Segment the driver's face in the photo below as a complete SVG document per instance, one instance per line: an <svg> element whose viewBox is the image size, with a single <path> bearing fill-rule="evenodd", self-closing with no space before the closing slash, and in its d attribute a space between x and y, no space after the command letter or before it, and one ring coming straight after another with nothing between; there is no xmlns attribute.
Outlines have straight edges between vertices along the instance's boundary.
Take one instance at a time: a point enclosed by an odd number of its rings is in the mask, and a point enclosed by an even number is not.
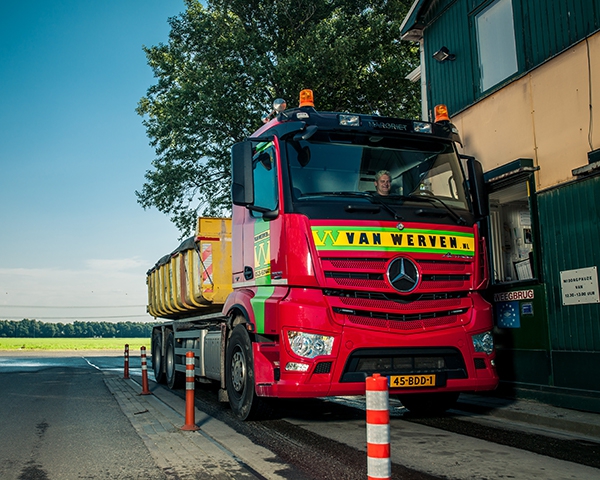
<svg viewBox="0 0 600 480"><path fill-rule="evenodd" d="M391 187L391 180L389 176L387 175L382 175L379 179L374 182L375 184L376 190L379 195L389 195Z"/></svg>

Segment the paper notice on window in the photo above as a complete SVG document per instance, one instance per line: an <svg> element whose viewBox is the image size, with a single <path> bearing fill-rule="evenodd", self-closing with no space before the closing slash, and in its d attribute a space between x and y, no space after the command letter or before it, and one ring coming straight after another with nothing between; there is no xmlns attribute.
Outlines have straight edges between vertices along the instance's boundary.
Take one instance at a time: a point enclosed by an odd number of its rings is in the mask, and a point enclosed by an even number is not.
<svg viewBox="0 0 600 480"><path fill-rule="evenodd" d="M521 227L526 228L531 227L531 218L530 213L527 209L526 211L520 211L519 214L519 219Z"/></svg>

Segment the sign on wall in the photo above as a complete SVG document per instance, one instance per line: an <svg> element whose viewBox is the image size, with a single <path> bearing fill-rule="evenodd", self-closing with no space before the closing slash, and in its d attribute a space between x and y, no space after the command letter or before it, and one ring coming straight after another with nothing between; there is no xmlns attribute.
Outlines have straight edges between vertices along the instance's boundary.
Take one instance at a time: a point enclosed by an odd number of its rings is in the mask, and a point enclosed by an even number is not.
<svg viewBox="0 0 600 480"><path fill-rule="evenodd" d="M587 268L565 271L560 271L562 298L562 305L573 305L595 303L600 303L600 297L598 289L598 283L597 266Z"/></svg>
<svg viewBox="0 0 600 480"><path fill-rule="evenodd" d="M534 314L533 309L534 289L523 290L495 293L494 298L496 321L496 325L500 328L521 328L521 320L523 316L531 316Z"/></svg>

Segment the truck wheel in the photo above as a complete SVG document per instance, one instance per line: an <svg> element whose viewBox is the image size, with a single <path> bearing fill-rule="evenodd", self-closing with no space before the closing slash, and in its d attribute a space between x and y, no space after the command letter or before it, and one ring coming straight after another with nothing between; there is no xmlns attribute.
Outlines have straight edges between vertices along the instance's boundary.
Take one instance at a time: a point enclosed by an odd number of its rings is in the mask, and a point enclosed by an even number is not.
<svg viewBox="0 0 600 480"><path fill-rule="evenodd" d="M153 371L155 378L156 382L162 384L166 383L165 373L163 367L162 344L162 332L155 332L152 337L152 363Z"/></svg>
<svg viewBox="0 0 600 480"><path fill-rule="evenodd" d="M166 378L167 384L170 389L178 389L183 385L184 377L184 373L176 371L175 339L173 334L171 331L167 338L165 357L165 362Z"/></svg>
<svg viewBox="0 0 600 480"><path fill-rule="evenodd" d="M424 393L400 395L399 398L402 403L410 412L420 416L432 416L441 414L454 406L459 396L459 392L446 392L442 393Z"/></svg>
<svg viewBox="0 0 600 480"><path fill-rule="evenodd" d="M256 395L254 383L254 371L252 357L252 344L244 324L240 324L235 327L229 340L226 351L226 387L230 404L232 409L236 416L242 420L246 420L257 417L262 414L264 401Z"/></svg>

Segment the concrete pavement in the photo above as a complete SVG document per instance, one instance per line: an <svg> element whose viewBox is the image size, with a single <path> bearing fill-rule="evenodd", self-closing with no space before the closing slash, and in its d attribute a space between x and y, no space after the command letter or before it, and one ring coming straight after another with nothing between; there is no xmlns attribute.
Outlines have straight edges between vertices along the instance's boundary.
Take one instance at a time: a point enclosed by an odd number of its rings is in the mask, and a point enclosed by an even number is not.
<svg viewBox="0 0 600 480"><path fill-rule="evenodd" d="M202 428L197 432L184 432L179 429L184 424L185 400L151 383L152 395L140 395L141 388L138 382L115 377L114 373L105 377L105 382L146 445L157 464L169 478L187 479L200 478L233 479L275 479L298 478L298 474L271 452L258 446L223 423L196 409L196 424ZM518 400L476 395L462 395L456 413L476 422L498 422L504 428L527 429L545 435L570 437L574 435L600 445L600 415L563 409L529 400ZM599 471L575 464L568 465L555 459L547 459L548 466L552 465L552 475L538 471L538 460L529 458L532 454L525 452L516 452L499 445L501 455L508 455L519 459L519 469L524 476L514 478L563 478L561 471L573 470L582 478L593 478ZM402 459L392 459L420 471L419 463L411 464L412 459L406 457L407 448L397 448L398 452L403 451ZM442 447L434 442L439 436L444 444L449 441L437 432L432 439L432 455L440 461L440 455L433 455ZM329 422L325 434L320 424L303 426L329 436L336 430ZM352 445L364 443L362 422L358 421L356 433L360 438L350 441ZM444 466L441 471L450 478L454 478L451 466ZM429 434L425 427L413 426L409 428L426 429L418 435L424 437ZM397 434L406 437L407 427L403 427ZM404 439L398 438L393 441L399 447ZM458 464L464 469L467 459L462 459ZM452 452L451 459L458 459L459 452ZM390 407L396 407L396 399L391 399ZM424 470L435 475L441 472ZM459 473L455 472L456 478L463 478ZM480 472L472 472L475 478ZM516 453L524 457L514 457ZM348 441L347 433L343 434Z"/></svg>
<svg viewBox="0 0 600 480"><path fill-rule="evenodd" d="M484 416L490 419L506 420L526 426L532 429L538 428L546 433L552 433L559 436L564 435L575 435L600 443L600 414L561 408L531 400L523 399L512 399L487 395L479 395L461 394L457 408L463 412L468 412L478 416Z"/></svg>
<svg viewBox="0 0 600 480"><path fill-rule="evenodd" d="M259 447L224 424L196 409L196 423L201 426L200 432L184 432L179 429L184 423L185 403L183 399L152 383L150 387L154 395L141 396L139 368L132 380L123 380L122 375L122 361L103 362L104 356L84 358L86 366L90 365L103 372L100 381L105 383L148 450L156 463L167 478L263 479L298 478L303 477L269 450ZM486 395L461 395L457 409L453 413L464 416L466 420L477 422L497 422L502 428L529 429L541 434L572 439L574 435L600 446L600 414L558 408L532 400L516 400ZM3 368L7 373L13 369L29 371L72 365L73 359L45 359L53 355L33 355L45 357L38 362L3 362ZM357 420L356 439L352 446L359 449L364 443L364 420ZM332 423L317 422L313 429L320 434L332 430ZM397 399L390 398L391 410L401 417L403 409ZM351 397L347 403L364 409L364 397ZM398 426L400 433L406 433L406 425ZM347 432L347 426L340 425L340 431ZM439 434L435 432L431 441L435 441ZM155 466L151 461L140 465ZM597 468L592 478L599 478ZM398 463L404 465L406 458L402 458ZM573 468L579 469L579 465L573 464ZM15 356L11 353L3 356Z"/></svg>
<svg viewBox="0 0 600 480"><path fill-rule="evenodd" d="M182 431L180 427L184 425L185 400L151 384L152 395L140 395L142 387L133 379L126 380L111 374L106 374L105 383L144 442L153 458L168 478L181 480L206 478L228 480L256 479L281 480L288 478L289 466L280 461L273 453L255 444L223 423L196 409L195 414L196 425L201 429L197 431ZM160 398L168 395L168 403Z"/></svg>

